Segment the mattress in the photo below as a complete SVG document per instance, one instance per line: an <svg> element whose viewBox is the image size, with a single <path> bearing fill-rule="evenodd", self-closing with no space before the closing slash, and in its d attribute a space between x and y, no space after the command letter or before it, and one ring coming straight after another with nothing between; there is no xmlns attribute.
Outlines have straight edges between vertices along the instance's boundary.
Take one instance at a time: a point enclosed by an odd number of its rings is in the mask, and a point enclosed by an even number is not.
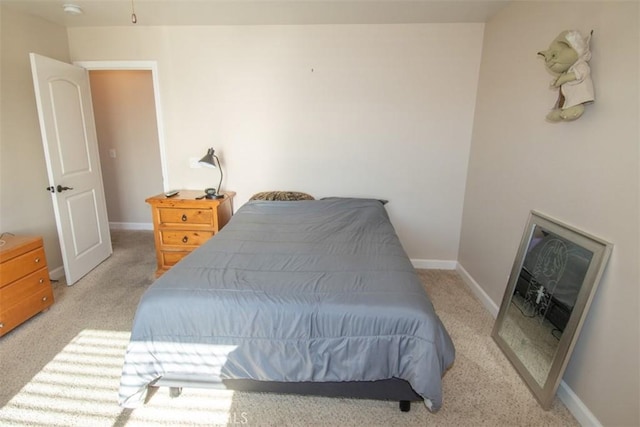
<svg viewBox="0 0 640 427"><path fill-rule="evenodd" d="M221 231L154 282L142 297L136 312L124 363L119 392L119 405L132 408L144 403L148 386L163 376L195 376L212 384L231 379L289 382L310 382L372 381L391 378L404 379L422 397L430 410L437 411L442 404L442 376L454 361L455 350L394 230L383 204L379 200L330 198L312 201L252 201L242 206Z"/></svg>

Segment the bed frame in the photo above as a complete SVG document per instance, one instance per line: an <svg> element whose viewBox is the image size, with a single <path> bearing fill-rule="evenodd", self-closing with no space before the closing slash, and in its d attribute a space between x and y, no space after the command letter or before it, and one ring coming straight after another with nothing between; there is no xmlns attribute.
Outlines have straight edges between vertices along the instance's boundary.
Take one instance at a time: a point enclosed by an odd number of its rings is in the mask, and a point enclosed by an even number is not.
<svg viewBox="0 0 640 427"><path fill-rule="evenodd" d="M330 397L337 397L379 400L391 400L399 402L399 409L403 412L410 411L412 401L423 401L423 398L414 391L407 381L397 378L373 381L325 382L283 382L261 381L246 379L228 379L219 384L196 378L181 378L165 376L152 383L150 387L169 387L170 396L175 398L180 395L183 387L192 388L205 388L229 390L248 392L263 392Z"/></svg>

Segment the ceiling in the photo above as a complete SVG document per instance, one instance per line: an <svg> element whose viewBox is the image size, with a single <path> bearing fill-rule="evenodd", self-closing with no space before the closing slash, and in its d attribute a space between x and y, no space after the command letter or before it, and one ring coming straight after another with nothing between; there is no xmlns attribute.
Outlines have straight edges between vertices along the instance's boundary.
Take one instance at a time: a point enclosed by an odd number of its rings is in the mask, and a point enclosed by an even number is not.
<svg viewBox="0 0 640 427"><path fill-rule="evenodd" d="M512 0L132 0L65 0L0 0L0 4L8 8L37 16L66 27L131 25L132 2L138 19L137 26L172 25L271 25L304 24L370 24L484 22ZM64 13L62 4L72 4L82 7L83 14L75 16Z"/></svg>

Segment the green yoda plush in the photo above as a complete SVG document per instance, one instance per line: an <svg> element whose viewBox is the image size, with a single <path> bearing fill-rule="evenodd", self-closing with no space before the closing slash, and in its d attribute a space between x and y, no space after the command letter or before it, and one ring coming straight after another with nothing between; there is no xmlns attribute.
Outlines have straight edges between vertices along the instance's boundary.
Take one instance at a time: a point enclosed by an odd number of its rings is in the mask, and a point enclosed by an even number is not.
<svg viewBox="0 0 640 427"><path fill-rule="evenodd" d="M575 29L561 32L553 41L547 50L537 53L545 58L545 65L548 70L557 76L551 83L551 88L559 88L559 97L553 109L547 116L547 120L554 122L576 120L584 113L585 103L594 101L594 90L588 62L591 58L589 44L593 30L586 39Z"/></svg>

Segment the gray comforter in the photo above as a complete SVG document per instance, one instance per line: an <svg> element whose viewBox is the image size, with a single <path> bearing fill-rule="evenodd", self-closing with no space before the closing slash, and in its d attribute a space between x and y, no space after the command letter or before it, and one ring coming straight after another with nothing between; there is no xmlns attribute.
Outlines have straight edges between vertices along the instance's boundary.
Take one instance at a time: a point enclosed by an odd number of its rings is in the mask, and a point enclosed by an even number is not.
<svg viewBox="0 0 640 427"><path fill-rule="evenodd" d="M319 201L271 202L257 201L243 205L223 230L159 278L144 294L138 306L125 359L119 393L119 404L125 407L136 407L144 401L148 385L164 375L196 377L215 383L227 378L290 382L315 381L370 381L395 377L408 381L432 411L438 410L442 403L441 377L454 360L454 347L424 290L390 222L384 206L378 200L333 198Z"/></svg>

